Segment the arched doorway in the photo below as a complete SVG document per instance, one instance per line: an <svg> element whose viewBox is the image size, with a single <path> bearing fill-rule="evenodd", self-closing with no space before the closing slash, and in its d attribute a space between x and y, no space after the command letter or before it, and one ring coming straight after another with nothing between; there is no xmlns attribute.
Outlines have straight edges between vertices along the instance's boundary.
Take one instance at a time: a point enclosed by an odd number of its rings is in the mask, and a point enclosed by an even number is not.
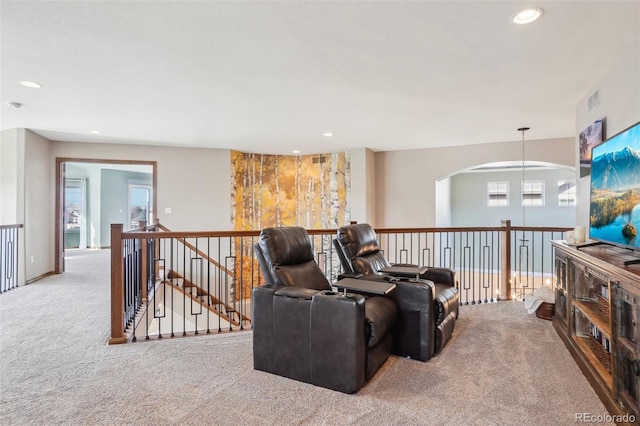
<svg viewBox="0 0 640 426"><path fill-rule="evenodd" d="M460 170L436 181L436 227L459 227L498 226L501 220L510 219L513 224L533 226L573 226L575 222L576 190L576 177L575 168L564 165L544 162L528 161L505 161L482 164Z"/></svg>

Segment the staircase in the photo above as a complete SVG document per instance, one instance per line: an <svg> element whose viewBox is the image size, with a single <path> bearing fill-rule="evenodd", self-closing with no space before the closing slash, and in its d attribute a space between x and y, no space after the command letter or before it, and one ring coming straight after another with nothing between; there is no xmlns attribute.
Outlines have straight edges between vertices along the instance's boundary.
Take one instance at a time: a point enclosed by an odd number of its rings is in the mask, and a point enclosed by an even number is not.
<svg viewBox="0 0 640 426"><path fill-rule="evenodd" d="M170 336L174 336L173 329L180 330L182 335L191 332L198 334L202 332L208 333L217 328L217 332L232 331L234 327L241 329L251 326L251 319L246 315L242 314L231 305L224 302L214 294L208 292L201 286L186 279L180 274L172 270L165 272L163 267L157 267L157 274L158 278L148 293L148 301L143 301L138 308L134 317L127 325L125 332L126 338L135 341L143 335L147 340L150 334L158 334L159 339L168 332Z"/></svg>

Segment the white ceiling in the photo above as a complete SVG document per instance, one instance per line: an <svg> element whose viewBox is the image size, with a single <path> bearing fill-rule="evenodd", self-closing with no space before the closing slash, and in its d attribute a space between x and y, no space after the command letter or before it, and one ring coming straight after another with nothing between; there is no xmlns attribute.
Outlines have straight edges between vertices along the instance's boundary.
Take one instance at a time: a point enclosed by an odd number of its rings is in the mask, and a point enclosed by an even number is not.
<svg viewBox="0 0 640 426"><path fill-rule="evenodd" d="M640 35L640 1L561 1L285 2L89 1L88 2L0 1L1 23L1 129L29 128L53 140L207 147L289 155L296 148L307 154L366 147L376 150L395 150L520 140L519 126L531 126L527 140L575 136L575 106L598 82L628 43ZM527 6L539 6L545 11L540 21L524 27L510 23L510 17ZM18 84L24 79L42 83L43 89L29 89ZM21 109L8 108L7 101L24 103ZM101 130L101 136L90 135L90 130ZM323 132L335 133L332 138L322 137Z"/></svg>

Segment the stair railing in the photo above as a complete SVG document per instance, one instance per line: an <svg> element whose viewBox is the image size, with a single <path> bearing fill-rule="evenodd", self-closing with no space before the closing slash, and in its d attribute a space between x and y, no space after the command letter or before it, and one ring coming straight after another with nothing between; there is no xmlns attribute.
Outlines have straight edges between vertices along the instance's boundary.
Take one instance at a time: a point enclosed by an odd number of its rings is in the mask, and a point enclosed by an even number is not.
<svg viewBox="0 0 640 426"><path fill-rule="evenodd" d="M122 296L112 293L112 319L115 323L110 343L120 343L129 339L136 341L141 332L146 340L152 334L157 336L195 333L250 328L250 288L244 288L242 265L248 260L253 271L252 244L258 232L174 232L158 223L147 226L142 222L140 228L123 233L121 225L112 225L112 270L122 270L122 283L119 274L112 275L112 292L122 292ZM124 312L116 304L119 299L124 301ZM254 284L260 281L253 276L249 281ZM127 329L126 337L116 330ZM121 311L123 318L120 322Z"/></svg>
<svg viewBox="0 0 640 426"><path fill-rule="evenodd" d="M0 295L19 286L20 285L19 276L19 269L20 261L19 257L20 251L19 252L20 231L23 226L22 224L14 224L10 225L0 225Z"/></svg>
<svg viewBox="0 0 640 426"><path fill-rule="evenodd" d="M123 233L122 225L114 224L111 230L112 269L111 290L111 344L149 338L217 332L226 332L248 329L251 325L251 290L264 282L252 249L260 231L176 232L156 223ZM458 228L412 228L376 229L380 244L390 262L445 267L455 269L461 304L489 303L504 300L521 300L541 285L555 285L551 239L563 239L568 227L513 227L509 221L503 221L499 227ZM342 270L332 242L338 230L332 229L309 230L316 260L331 283Z"/></svg>

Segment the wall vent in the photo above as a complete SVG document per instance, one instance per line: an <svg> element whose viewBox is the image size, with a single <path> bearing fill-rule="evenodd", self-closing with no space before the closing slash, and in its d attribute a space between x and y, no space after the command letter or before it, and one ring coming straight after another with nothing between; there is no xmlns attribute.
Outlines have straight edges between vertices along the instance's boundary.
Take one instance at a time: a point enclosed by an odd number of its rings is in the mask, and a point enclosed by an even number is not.
<svg viewBox="0 0 640 426"><path fill-rule="evenodd" d="M600 104L599 97L599 89L596 89L594 93L588 98L588 110L590 111L596 107Z"/></svg>

